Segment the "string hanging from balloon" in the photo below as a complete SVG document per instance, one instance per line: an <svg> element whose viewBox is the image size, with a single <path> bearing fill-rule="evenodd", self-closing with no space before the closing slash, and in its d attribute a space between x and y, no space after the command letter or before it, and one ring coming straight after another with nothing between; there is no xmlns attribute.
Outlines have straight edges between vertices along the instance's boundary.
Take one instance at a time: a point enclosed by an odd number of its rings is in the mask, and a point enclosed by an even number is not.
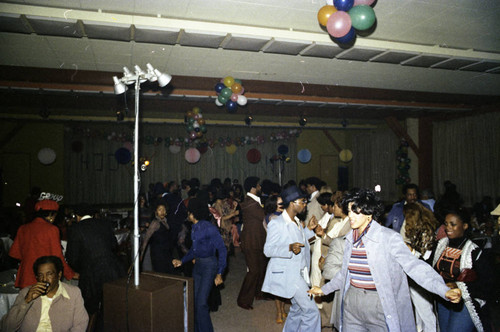
<svg viewBox="0 0 500 332"><path fill-rule="evenodd" d="M215 102L217 106L221 107L225 106L229 113L235 113L239 106L245 106L247 103L247 98L243 95L245 90L242 84L241 80L233 78L232 76L227 76L217 83L214 88L217 95Z"/></svg>
<svg viewBox="0 0 500 332"><path fill-rule="evenodd" d="M374 24L376 20L375 12L372 7L375 0L327 0L326 5L320 8L317 14L317 18L320 25L326 28L327 32L333 37L336 42L343 44L353 42L358 32L370 29Z"/></svg>
<svg viewBox="0 0 500 332"><path fill-rule="evenodd" d="M185 119L186 131L188 132L189 138L192 141L202 138L203 134L207 132L206 123L201 111L199 107L193 107L192 110L186 112Z"/></svg>

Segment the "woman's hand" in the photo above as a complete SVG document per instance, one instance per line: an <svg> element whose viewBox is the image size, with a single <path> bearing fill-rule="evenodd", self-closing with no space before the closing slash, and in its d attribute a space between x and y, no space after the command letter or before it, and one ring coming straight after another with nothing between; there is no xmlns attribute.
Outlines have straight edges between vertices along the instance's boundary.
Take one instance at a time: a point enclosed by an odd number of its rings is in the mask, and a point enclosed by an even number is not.
<svg viewBox="0 0 500 332"><path fill-rule="evenodd" d="M459 288L452 288L446 292L445 297L451 301L453 303L459 303L461 299L462 294Z"/></svg>
<svg viewBox="0 0 500 332"><path fill-rule="evenodd" d="M320 287L314 286L309 290L306 292L312 295L324 295L324 294Z"/></svg>
<svg viewBox="0 0 500 332"><path fill-rule="evenodd" d="M215 285L218 286L223 283L223 280L221 274L217 274L214 281Z"/></svg>
<svg viewBox="0 0 500 332"><path fill-rule="evenodd" d="M457 288L457 284L454 282L450 282L446 283L446 287L447 285L450 289Z"/></svg>
<svg viewBox="0 0 500 332"><path fill-rule="evenodd" d="M173 266L176 268L180 267L182 264L182 262L181 261L177 259L173 259L172 262Z"/></svg>

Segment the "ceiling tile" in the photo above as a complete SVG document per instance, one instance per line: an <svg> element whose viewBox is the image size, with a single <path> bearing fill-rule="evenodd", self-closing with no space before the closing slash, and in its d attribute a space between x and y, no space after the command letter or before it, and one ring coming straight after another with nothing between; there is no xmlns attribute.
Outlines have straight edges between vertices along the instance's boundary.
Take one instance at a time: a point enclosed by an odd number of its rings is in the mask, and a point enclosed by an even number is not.
<svg viewBox="0 0 500 332"><path fill-rule="evenodd" d="M155 27L149 27L145 26L135 25L134 41L138 42L153 43L173 45L176 44L180 31L180 29L171 29Z"/></svg>
<svg viewBox="0 0 500 332"><path fill-rule="evenodd" d="M391 51L387 51L376 57L370 60L372 62L381 62L385 63L398 64L402 62L412 58L418 55L418 53L401 52Z"/></svg>
<svg viewBox="0 0 500 332"><path fill-rule="evenodd" d="M384 50L365 49L359 48L352 48L343 52L336 56L337 59L353 60L362 61L367 61L376 56L384 52L382 51Z"/></svg>
<svg viewBox="0 0 500 332"><path fill-rule="evenodd" d="M402 63L402 64L406 66L425 67L429 67L433 65L434 64L438 63L447 59L447 58L439 56L423 55L416 57Z"/></svg>
<svg viewBox="0 0 500 332"><path fill-rule="evenodd" d="M218 48L224 39L228 35L223 33L214 33L216 32L209 33L200 31L188 30L184 30L180 36L179 44L185 46L201 47L214 48Z"/></svg>
<svg viewBox="0 0 500 332"><path fill-rule="evenodd" d="M33 29L36 33L41 35L58 36L73 37L77 38L82 37L82 33L80 29L77 24L77 21L73 19L63 19L51 17L33 16L28 15L26 17Z"/></svg>
<svg viewBox="0 0 500 332"><path fill-rule="evenodd" d="M266 53L272 53L292 55L297 55L308 46L313 42L309 43L301 42L276 38L271 41L263 50Z"/></svg>
<svg viewBox="0 0 500 332"><path fill-rule="evenodd" d="M121 41L130 41L130 36L131 26L127 24L122 24L99 22L85 20L83 21L85 34L90 38L101 39L105 39Z"/></svg>
<svg viewBox="0 0 500 332"><path fill-rule="evenodd" d="M6 32L27 33L31 33L31 29L27 26L19 14L0 13L0 31Z"/></svg>
<svg viewBox="0 0 500 332"><path fill-rule="evenodd" d="M325 58L333 58L340 53L344 51L344 50L333 43L329 44L325 44L315 43L311 45L311 46L301 53L302 56L307 56Z"/></svg>
<svg viewBox="0 0 500 332"><path fill-rule="evenodd" d="M252 36L248 36L235 34L231 34L221 46L225 49L233 50L252 51L258 51L262 49L271 39L270 37L257 38Z"/></svg>

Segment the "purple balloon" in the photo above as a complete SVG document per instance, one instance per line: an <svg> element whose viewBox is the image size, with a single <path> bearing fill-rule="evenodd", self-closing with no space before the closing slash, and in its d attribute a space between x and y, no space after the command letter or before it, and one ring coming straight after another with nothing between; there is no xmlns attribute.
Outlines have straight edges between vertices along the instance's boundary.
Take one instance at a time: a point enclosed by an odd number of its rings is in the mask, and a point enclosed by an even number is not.
<svg viewBox="0 0 500 332"><path fill-rule="evenodd" d="M327 22L326 28L329 34L336 38L344 37L348 34L351 28L352 24L349 14L343 11L337 11L331 15Z"/></svg>
<svg viewBox="0 0 500 332"><path fill-rule="evenodd" d="M238 104L237 103L232 101L233 100L228 100L226 103L226 107L229 112L232 113L236 112L237 108L238 108Z"/></svg>
<svg viewBox="0 0 500 332"><path fill-rule="evenodd" d="M225 83L217 83L215 86L215 91L218 93L220 93L222 90L223 89L227 87L223 84Z"/></svg>
<svg viewBox="0 0 500 332"><path fill-rule="evenodd" d="M335 8L339 11L347 11L351 9L353 7L355 0L334 0L334 3L333 1Z"/></svg>
<svg viewBox="0 0 500 332"><path fill-rule="evenodd" d="M351 28L347 34L345 36L334 39L339 43L343 44L351 42L354 38L356 34L355 30L352 26Z"/></svg>

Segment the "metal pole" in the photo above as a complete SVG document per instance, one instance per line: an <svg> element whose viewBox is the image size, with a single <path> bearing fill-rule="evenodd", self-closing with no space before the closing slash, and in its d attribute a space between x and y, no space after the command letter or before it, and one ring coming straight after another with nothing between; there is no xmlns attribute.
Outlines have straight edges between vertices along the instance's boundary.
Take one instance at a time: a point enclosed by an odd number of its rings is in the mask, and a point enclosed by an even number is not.
<svg viewBox="0 0 500 332"><path fill-rule="evenodd" d="M137 75L135 86L135 119L134 142L134 229L133 234L134 238L133 245L134 273L134 284L137 288L139 285L139 216L139 147L139 94L140 86L139 75Z"/></svg>

